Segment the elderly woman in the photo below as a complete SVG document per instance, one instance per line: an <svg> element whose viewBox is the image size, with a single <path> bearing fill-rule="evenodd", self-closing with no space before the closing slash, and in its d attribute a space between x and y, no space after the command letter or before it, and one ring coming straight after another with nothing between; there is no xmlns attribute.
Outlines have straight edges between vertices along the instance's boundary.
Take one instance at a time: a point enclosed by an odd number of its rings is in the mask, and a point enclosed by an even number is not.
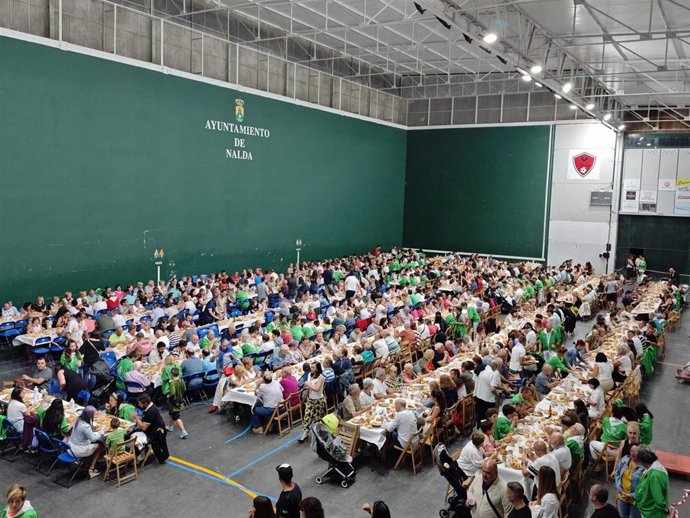
<svg viewBox="0 0 690 518"><path fill-rule="evenodd" d="M93 478L101 474L96 468L97 463L104 452L103 444L99 442L105 434L105 430L94 430L93 424L93 420L96 410L93 406L87 406L82 411L73 428L69 441L69 445L73 454L79 458L87 458L91 457L91 461L89 469L89 477Z"/></svg>
<svg viewBox="0 0 690 518"><path fill-rule="evenodd" d="M27 491L26 487L19 484L13 484L6 494L6 501L7 505L4 508L1 515L2 518L38 518L38 515L27 498Z"/></svg>
<svg viewBox="0 0 690 518"><path fill-rule="evenodd" d="M417 378L418 377L416 373L414 371L414 366L413 364L408 362L404 366L403 374L403 378L406 383L410 383L414 382Z"/></svg>
<svg viewBox="0 0 690 518"><path fill-rule="evenodd" d="M402 388L404 386L404 382L403 382L398 374L397 368L395 364L389 364L386 369L386 374L385 383L388 388L395 390Z"/></svg>

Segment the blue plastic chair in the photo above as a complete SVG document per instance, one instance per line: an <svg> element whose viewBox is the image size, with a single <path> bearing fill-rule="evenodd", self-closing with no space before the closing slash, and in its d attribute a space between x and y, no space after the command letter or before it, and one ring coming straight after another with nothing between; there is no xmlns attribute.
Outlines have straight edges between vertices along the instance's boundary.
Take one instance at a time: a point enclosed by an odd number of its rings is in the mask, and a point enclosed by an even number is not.
<svg viewBox="0 0 690 518"><path fill-rule="evenodd" d="M91 397L91 393L89 391L85 390L81 390L77 395L77 399L79 403L83 406L87 406L89 402Z"/></svg>
<svg viewBox="0 0 690 518"><path fill-rule="evenodd" d="M50 345L53 339L49 336L46 336L37 338L31 350L32 354L36 356L39 355L46 355L51 352Z"/></svg>
<svg viewBox="0 0 690 518"><path fill-rule="evenodd" d="M54 439L53 443L58 451L59 451L56 464L62 464L66 466L68 470L75 465L76 468L66 484L61 481L61 474L59 471L53 481L53 482L64 487L69 488L78 474L87 470L85 463L87 459L76 456L72 451L69 444L60 440Z"/></svg>
<svg viewBox="0 0 690 518"><path fill-rule="evenodd" d="M52 344L50 346L50 353L62 353L65 349L67 342L67 338L63 336L61 337L57 337L52 340Z"/></svg>
<svg viewBox="0 0 690 518"><path fill-rule="evenodd" d="M133 381L125 380L125 385L128 397L128 399L136 399L140 395L147 391L148 387L143 385L137 381Z"/></svg>
<svg viewBox="0 0 690 518"><path fill-rule="evenodd" d="M22 320L15 321L14 328L18 330L20 335L21 334L25 334L26 332L26 328L28 327L29 321L28 319L20 319Z"/></svg>
<svg viewBox="0 0 690 518"><path fill-rule="evenodd" d="M6 322L0 324L0 337L10 340L15 336L19 335L19 331L15 327L15 322Z"/></svg>
<svg viewBox="0 0 690 518"><path fill-rule="evenodd" d="M219 376L217 370L214 369L205 373L202 385L202 389L205 391L215 390L219 382Z"/></svg>
<svg viewBox="0 0 690 518"><path fill-rule="evenodd" d="M0 440L0 458L13 463L21 449L23 439L23 435L19 433L9 419L3 419L2 426L4 429L4 439ZM4 456L9 448L14 448L13 453L11 457Z"/></svg>
<svg viewBox="0 0 690 518"><path fill-rule="evenodd" d="M116 361L116 356L114 351L105 351L100 354L101 359L102 359L108 362L109 366L112 368L115 364L117 360Z"/></svg>
<svg viewBox="0 0 690 518"><path fill-rule="evenodd" d="M148 322L151 322L152 318L151 316L147 315L143 316L139 319L140 324L141 323Z"/></svg>
<svg viewBox="0 0 690 518"><path fill-rule="evenodd" d="M203 402L207 401L203 389L203 383L205 375L203 372L193 373L182 377L185 382L187 389L184 396L185 401L189 406L193 397L198 394Z"/></svg>
<svg viewBox="0 0 690 518"><path fill-rule="evenodd" d="M101 338L108 339L111 334L116 330L112 329L107 329L109 330L104 330L101 334Z"/></svg>
<svg viewBox="0 0 690 518"><path fill-rule="evenodd" d="M49 476L53 468L57 462L57 458L60 452L59 448L53 443L53 439L46 433L39 428L34 429L34 434L37 440L39 457L35 466L36 470L43 474L45 476ZM41 470L42 463L48 459L52 459L53 461L47 472Z"/></svg>

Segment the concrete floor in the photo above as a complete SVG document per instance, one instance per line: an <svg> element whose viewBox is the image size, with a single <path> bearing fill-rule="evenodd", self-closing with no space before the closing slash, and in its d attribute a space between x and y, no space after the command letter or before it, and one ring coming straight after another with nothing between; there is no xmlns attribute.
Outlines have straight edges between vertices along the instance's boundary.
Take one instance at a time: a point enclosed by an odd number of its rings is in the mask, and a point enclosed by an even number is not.
<svg viewBox="0 0 690 518"><path fill-rule="evenodd" d="M295 443L300 431L295 431L281 439L274 435L265 437L246 432L247 422L234 426L222 416L208 414L205 406L197 406L182 412L190 437L181 441L175 433L168 436L172 460L165 466L149 465L141 471L139 480L118 488L99 479L78 482L69 490L57 486L22 459L12 463L0 460L0 491L4 492L11 483L22 482L28 486L31 501L43 517L58 518L102 512L110 518L137 516L218 516L245 517L252 501L238 484L250 491L276 498L281 490L274 467L286 461L294 466L295 481L302 487L303 496L316 496L324 503L328 518L346 518L366 515L360 510L362 503L380 499L388 503L394 517L434 517L442 506L446 484L429 460L420 474L413 476L410 470L394 471L382 468L372 472L366 463L358 467L357 482L347 490L334 483L316 484L313 479L328 467L308 446ZM690 358L690 317L685 314L680 329L667 335L667 356L663 363L659 363L653 379L644 383L642 397L655 415L653 448L690 455L690 420L687 402L690 395L690 386L677 385L674 378L676 365L685 364ZM672 503L681 497L683 488L690 487L690 479L671 476L670 495ZM585 501L572 506L571 517L576 518L592 514L591 504ZM576 338L584 334L591 325L578 323ZM16 367L6 364L0 377L8 378L9 371ZM686 504L679 516L690 516L690 504ZM450 449L462 447L458 441Z"/></svg>

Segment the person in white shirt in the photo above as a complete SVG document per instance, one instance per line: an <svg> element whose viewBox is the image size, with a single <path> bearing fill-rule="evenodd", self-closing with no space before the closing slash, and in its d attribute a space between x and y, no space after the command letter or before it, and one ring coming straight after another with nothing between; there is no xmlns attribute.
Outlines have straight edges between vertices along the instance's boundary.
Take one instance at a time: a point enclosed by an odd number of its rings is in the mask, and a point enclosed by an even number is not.
<svg viewBox="0 0 690 518"><path fill-rule="evenodd" d="M484 452L482 445L484 444L485 438L484 434L480 432L475 432L472 436L470 441L463 447L457 462L459 466L467 477L481 475L481 472L484 460Z"/></svg>
<svg viewBox="0 0 690 518"><path fill-rule="evenodd" d="M511 373L516 374L521 374L523 369L522 365L525 357L526 357L526 349L518 339L515 339L513 348L511 354L509 365L509 369Z"/></svg>
<svg viewBox="0 0 690 518"><path fill-rule="evenodd" d="M386 370L380 367L375 370L375 378L373 381L373 387L372 391L375 399L383 399L394 392L387 386L385 382L386 374Z"/></svg>
<svg viewBox="0 0 690 518"><path fill-rule="evenodd" d="M372 393L373 389L373 380L369 378L365 378L363 381L363 388L360 394L359 398L361 406L369 406L375 402L375 398Z"/></svg>
<svg viewBox="0 0 690 518"><path fill-rule="evenodd" d="M20 316L18 309L14 306L13 306L11 301L8 301L3 304L2 310L2 314L1 312L3 318L11 318Z"/></svg>
<svg viewBox="0 0 690 518"><path fill-rule="evenodd" d="M410 439L418 431L416 414L410 410L406 410L406 401L398 398L395 402L395 407L396 413L394 419L385 423L384 427L388 432L392 433L393 439L396 440L401 447L406 447ZM415 446L419 441L418 436L415 436L411 443Z"/></svg>
<svg viewBox="0 0 690 518"><path fill-rule="evenodd" d="M119 309L118 312L112 316L115 327L121 327L124 329L126 326L126 319L119 313Z"/></svg>
<svg viewBox="0 0 690 518"><path fill-rule="evenodd" d="M500 375L498 371L498 363L493 359L480 373L477 377L475 384L474 396L475 396L477 423L479 423L486 418L486 411L490 408L495 405L496 399L496 395L501 387Z"/></svg>
<svg viewBox="0 0 690 518"><path fill-rule="evenodd" d="M378 358L384 359L389 355L389 350L388 345L385 339L386 338L382 336L373 342L372 346L374 350L377 359Z"/></svg>
<svg viewBox="0 0 690 518"><path fill-rule="evenodd" d="M77 346L80 347L83 343L83 335L86 330L86 326L84 320L83 314L79 312L71 319L70 319L67 330L71 340L77 343Z"/></svg>
<svg viewBox="0 0 690 518"><path fill-rule="evenodd" d="M603 392L600 387L600 381L596 378L591 378L588 383L592 391L589 397L585 402L589 407L588 412L590 419L596 419L602 415L605 409L605 397Z"/></svg>
<svg viewBox="0 0 690 518"><path fill-rule="evenodd" d="M553 432L549 438L549 443L551 447L551 452L555 457L559 463L560 471L562 476L572 467L572 454L569 448L565 444L565 440L563 434L560 432Z"/></svg>
<svg viewBox="0 0 690 518"><path fill-rule="evenodd" d="M257 388L256 393L257 399L261 400L263 406L254 406L252 410L251 421L251 425L253 433L263 433L262 418L270 417L276 407L278 407L283 400L283 394L282 387L279 381L273 378L273 374L269 371L263 373L262 384Z"/></svg>
<svg viewBox="0 0 690 518"><path fill-rule="evenodd" d="M534 443L532 450L527 452L528 460L524 458L523 463L522 472L525 477L532 476L535 478L535 483L538 488L538 477L539 469L543 466L547 466L554 470L557 486L560 486L561 478L561 472L559 463L557 459L553 454L548 452L546 442L539 440Z"/></svg>
<svg viewBox="0 0 690 518"><path fill-rule="evenodd" d="M350 299L361 292L361 287L359 279L355 276L353 272L350 272L346 278L344 282L346 293L346 299Z"/></svg>

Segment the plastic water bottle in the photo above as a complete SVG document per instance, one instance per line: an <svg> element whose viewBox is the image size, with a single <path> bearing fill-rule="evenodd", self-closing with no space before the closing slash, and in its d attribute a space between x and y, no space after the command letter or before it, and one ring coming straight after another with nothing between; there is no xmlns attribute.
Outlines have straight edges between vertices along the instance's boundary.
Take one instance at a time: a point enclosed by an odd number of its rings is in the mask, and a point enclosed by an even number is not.
<svg viewBox="0 0 690 518"><path fill-rule="evenodd" d="M33 401L34 405L37 405L41 400L41 396L38 387L34 387L33 392Z"/></svg>
<svg viewBox="0 0 690 518"><path fill-rule="evenodd" d="M76 409L76 404L73 398L69 400L69 408L71 411L75 411Z"/></svg>

